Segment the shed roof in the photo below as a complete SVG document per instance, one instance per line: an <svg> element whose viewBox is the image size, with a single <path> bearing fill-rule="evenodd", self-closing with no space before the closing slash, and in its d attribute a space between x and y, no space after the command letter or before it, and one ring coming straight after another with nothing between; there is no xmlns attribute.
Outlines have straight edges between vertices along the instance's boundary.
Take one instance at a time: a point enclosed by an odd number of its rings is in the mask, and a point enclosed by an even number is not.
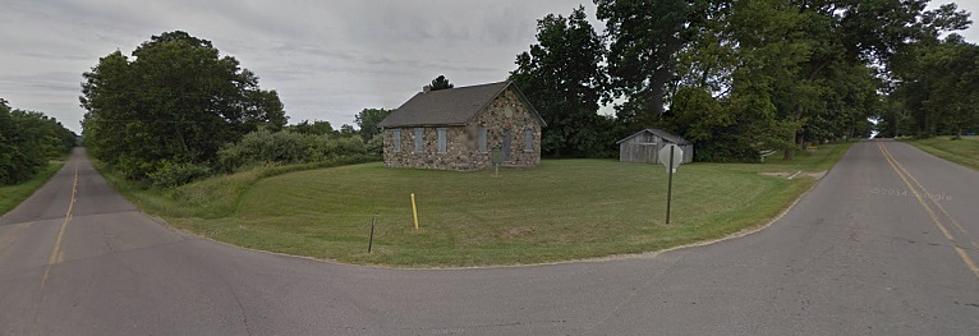
<svg viewBox="0 0 979 336"><path fill-rule="evenodd" d="M647 128L633 134L629 136L618 141L616 144L619 144L637 136L641 134L648 133L658 136L670 142L680 145L686 145L691 143L685 139L681 137L660 129L652 128Z"/></svg>
<svg viewBox="0 0 979 336"><path fill-rule="evenodd" d="M384 119L379 126L384 128L414 126L464 125L487 106L506 89L511 86L520 98L543 125L546 125L538 113L518 88L509 81L438 90L417 93Z"/></svg>

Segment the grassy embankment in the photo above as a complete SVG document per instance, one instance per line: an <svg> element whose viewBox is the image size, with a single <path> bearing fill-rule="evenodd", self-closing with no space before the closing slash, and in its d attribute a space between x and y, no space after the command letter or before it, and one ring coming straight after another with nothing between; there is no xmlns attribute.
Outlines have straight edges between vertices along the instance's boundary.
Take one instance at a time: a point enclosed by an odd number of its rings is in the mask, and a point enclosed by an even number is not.
<svg viewBox="0 0 979 336"><path fill-rule="evenodd" d="M717 238L766 223L816 182L804 174L794 179L759 174L765 172L821 171L830 168L845 151L848 145L826 145L789 163L776 159L764 164L717 164L699 163L682 166L674 177L673 219L670 225L664 223L667 175L663 166L615 162L611 160L545 160L535 169L502 169L496 178L491 171L462 173L457 172L385 168L378 162L296 172L275 176L256 170L200 181L168 191L136 188L124 181L110 176L110 181L147 212L159 215L176 227L215 239L251 248L338 260L343 262L405 266L459 266L533 263L652 251ZM375 214L378 222L373 254L366 253L369 219ZM409 194L416 193L421 230L413 231Z"/></svg>
<svg viewBox="0 0 979 336"><path fill-rule="evenodd" d="M0 216L13 209L23 201L29 197L63 166L64 161L52 161L33 177L29 180L15 185L0 186Z"/></svg>
<svg viewBox="0 0 979 336"><path fill-rule="evenodd" d="M907 140L907 142L933 155L959 164L974 169L979 170L979 136L967 136L963 137L959 140L953 140L948 136L941 136L924 139Z"/></svg>

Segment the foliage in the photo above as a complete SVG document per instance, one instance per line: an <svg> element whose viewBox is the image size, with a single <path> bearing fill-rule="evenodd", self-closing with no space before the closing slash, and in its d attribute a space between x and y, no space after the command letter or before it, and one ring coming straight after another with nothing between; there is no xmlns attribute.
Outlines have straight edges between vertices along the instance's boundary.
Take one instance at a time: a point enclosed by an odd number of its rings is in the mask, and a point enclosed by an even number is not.
<svg viewBox="0 0 979 336"><path fill-rule="evenodd" d="M431 81L430 85L430 89L433 91L437 90L450 89L455 86L443 75L439 75Z"/></svg>
<svg viewBox="0 0 979 336"><path fill-rule="evenodd" d="M578 7L568 17L550 14L538 21L537 43L530 46L530 50L518 55L516 61L517 69L512 72L510 77L521 89L533 103L547 124L542 133L542 154L550 156L591 157L608 155L619 134L615 133L610 119L597 113L601 90L606 80L603 68L598 65L604 61L604 46L601 39L588 21L583 7Z"/></svg>
<svg viewBox="0 0 979 336"><path fill-rule="evenodd" d="M81 104L87 111L83 122L86 145L95 157L121 170L129 179L143 179L160 169L164 162L215 166L218 150L224 143L236 141L245 134L261 127L280 129L286 122L283 106L276 92L259 89L257 75L241 67L234 57L223 55L209 42L178 30L155 36L135 49L131 59L117 51L100 59L99 63L83 76Z"/></svg>
<svg viewBox="0 0 979 336"><path fill-rule="evenodd" d="M329 135L334 133L335 131L329 121L319 121L319 120L311 122L309 120L305 120L295 125L288 125L283 129L303 134L320 135Z"/></svg>
<svg viewBox="0 0 979 336"><path fill-rule="evenodd" d="M380 123L394 110L390 110L381 108L365 108L355 116L355 122L359 130L360 135L365 142L370 142L374 137L380 133Z"/></svg>
<svg viewBox="0 0 979 336"><path fill-rule="evenodd" d="M883 132L887 135L913 134L919 137L928 137L941 134L953 134L960 137L964 132L979 130L979 60L979 46L964 41L959 35L951 34L943 40L929 37L905 47L896 57L899 61L893 72L899 81L889 98L892 107L882 115Z"/></svg>
<svg viewBox="0 0 979 336"><path fill-rule="evenodd" d="M75 145L76 135L55 119L38 112L11 109L5 99L0 98L0 185L14 184L28 180L48 165L48 161L66 154Z"/></svg>
<svg viewBox="0 0 979 336"><path fill-rule="evenodd" d="M155 171L149 173L148 177L152 184L159 187L172 187L188 183L211 174L211 170L209 167L186 162L177 162L166 160L165 159Z"/></svg>
<svg viewBox="0 0 979 336"><path fill-rule="evenodd" d="M628 103L619 109L618 116L624 123L640 126L649 126L663 114L667 85L674 77L677 57L682 48L693 39L706 21L708 8L713 4L707 0L594 0L597 7L597 17L605 22L607 35L610 39L608 58L608 71L611 78L612 95L629 97Z"/></svg>
<svg viewBox="0 0 979 336"><path fill-rule="evenodd" d="M787 160L808 143L869 136L873 127L868 118L894 114L902 108L914 108L914 102L886 104L881 94L896 83L892 70L900 69L901 55L909 42L935 37L968 26L967 16L951 4L932 11L925 11L928 0L815 1L747 0L596 0L598 18L606 22L605 34L609 38L608 71L611 77L611 98L620 97L625 101L617 106L618 123L639 127L656 126L670 129L698 143L697 159L716 161L753 161L762 150L783 150ZM967 110L969 99L960 96L961 107L941 106L942 110ZM963 124L972 119L963 117L949 122ZM955 80L942 79L948 86Z"/></svg>
<svg viewBox="0 0 979 336"><path fill-rule="evenodd" d="M226 144L218 153L218 159L221 168L225 171L230 172L254 165L306 163L333 160L339 158L358 155L366 155L369 151L360 136L343 136L306 134L290 131L273 132L265 129L260 130L246 134L239 142Z"/></svg>

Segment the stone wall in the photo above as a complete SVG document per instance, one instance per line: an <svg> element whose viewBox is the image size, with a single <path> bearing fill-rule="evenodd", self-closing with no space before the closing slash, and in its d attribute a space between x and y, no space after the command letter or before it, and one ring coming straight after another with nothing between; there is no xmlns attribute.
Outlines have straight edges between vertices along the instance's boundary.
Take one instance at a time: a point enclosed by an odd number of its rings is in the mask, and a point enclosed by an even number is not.
<svg viewBox="0 0 979 336"><path fill-rule="evenodd" d="M484 126L487 130L487 147L491 152L493 148L502 148L503 142L504 129L510 129L511 145L509 156L510 160L503 162L503 166L523 167L536 166L540 161L540 150L541 126L536 117L518 97L511 87L498 97L466 127L478 137L478 129ZM480 153L475 149L472 156L473 164L481 168L492 167L490 153ZM533 151L524 151L524 130L529 128L533 131Z"/></svg>
<svg viewBox="0 0 979 336"><path fill-rule="evenodd" d="M423 127L423 151L415 153L414 148L415 131L413 127L401 128L401 139L395 139L395 129L387 129L383 130L384 142L384 161L386 166L431 169L464 170L476 170L492 167L491 153L494 148L502 148L504 129L510 129L511 146L508 161L503 162L503 166L518 167L536 166L540 160L541 127L535 116L511 88L507 90L493 101L466 126L445 127L447 135L447 149L445 153L438 153L437 127ZM479 129L483 127L487 128L487 152L479 151ZM526 128L533 132L532 151L525 151L524 134ZM394 141L400 141L401 145L400 151L395 151Z"/></svg>
<svg viewBox="0 0 979 336"><path fill-rule="evenodd" d="M401 146L400 151L395 151L394 141L395 133L394 129L384 129L384 161L386 166L393 167L403 167L433 169L462 170L473 170L470 160L471 150L464 140L467 135L465 127L446 127L446 153L438 153L438 141L437 128L431 127L422 128L423 132L422 151L416 153L414 143L415 133L414 128L401 128Z"/></svg>

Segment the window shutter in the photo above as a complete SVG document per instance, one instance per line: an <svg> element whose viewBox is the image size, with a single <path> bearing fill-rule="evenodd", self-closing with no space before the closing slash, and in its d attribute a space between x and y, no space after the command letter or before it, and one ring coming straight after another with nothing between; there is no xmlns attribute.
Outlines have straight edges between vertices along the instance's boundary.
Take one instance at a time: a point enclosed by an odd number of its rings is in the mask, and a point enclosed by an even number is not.
<svg viewBox="0 0 979 336"><path fill-rule="evenodd" d="M401 129L394 129L393 132L393 147L395 152L400 152L401 150Z"/></svg>
<svg viewBox="0 0 979 336"><path fill-rule="evenodd" d="M446 128L437 128L438 144L438 152L441 153L445 153L447 150Z"/></svg>
<svg viewBox="0 0 979 336"><path fill-rule="evenodd" d="M415 128L414 131L415 135L414 136L414 152L417 153L421 153L423 150L423 128Z"/></svg>
<svg viewBox="0 0 979 336"><path fill-rule="evenodd" d="M524 150L527 151L533 151L534 149L534 130L530 128L526 128L524 134Z"/></svg>
<svg viewBox="0 0 979 336"><path fill-rule="evenodd" d="M479 151L483 153L484 153L488 152L487 137L487 129L485 128L479 128Z"/></svg>

